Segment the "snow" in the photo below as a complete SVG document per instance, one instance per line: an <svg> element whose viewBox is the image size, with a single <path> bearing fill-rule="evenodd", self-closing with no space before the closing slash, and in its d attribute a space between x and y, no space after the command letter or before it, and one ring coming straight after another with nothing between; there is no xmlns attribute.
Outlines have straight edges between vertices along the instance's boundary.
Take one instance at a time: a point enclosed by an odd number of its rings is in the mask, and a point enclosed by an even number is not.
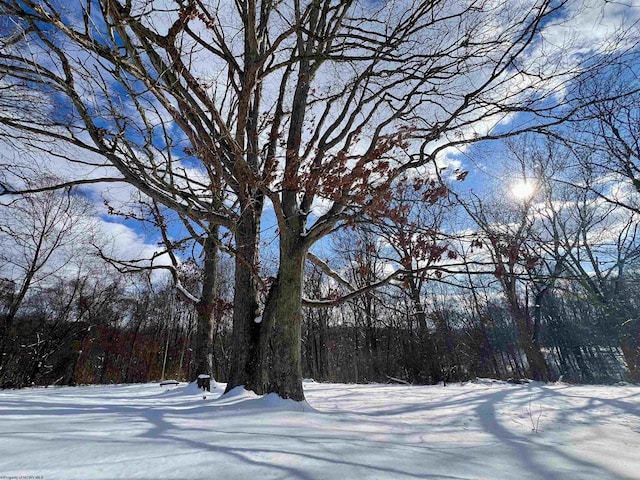
<svg viewBox="0 0 640 480"><path fill-rule="evenodd" d="M308 402L285 401L274 394L260 397L239 387L223 396L224 386L218 385L204 401L196 384L182 384L170 390L159 389L157 384L40 388L0 391L0 477L28 476L55 479L244 479L248 478L335 479L540 479L640 479L640 387L631 385L589 386L532 383L520 385L484 380L447 386L351 385L309 382L304 385Z"/></svg>

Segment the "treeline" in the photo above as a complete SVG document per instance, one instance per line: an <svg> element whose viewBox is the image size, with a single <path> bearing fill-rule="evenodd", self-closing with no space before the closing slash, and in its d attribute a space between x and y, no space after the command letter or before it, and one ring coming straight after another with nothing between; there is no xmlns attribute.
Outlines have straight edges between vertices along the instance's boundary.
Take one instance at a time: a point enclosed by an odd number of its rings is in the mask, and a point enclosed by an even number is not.
<svg viewBox="0 0 640 480"><path fill-rule="evenodd" d="M430 335L436 356L437 372L434 376L429 367L430 361L421 356L422 337L413 312L396 292L385 295L376 294L360 302L333 311L323 310L306 310L303 339L304 375L322 381L353 382L369 382L406 381L412 383L433 383L437 381L464 381L479 377L506 379L530 378L529 366L518 340L517 328L504 300L497 298L481 305L479 313L468 297L455 305L444 299L441 306L434 305L427 313ZM634 316L640 307L638 277L630 279L628 289L614 309L591 303L575 291L570 295L554 295L547 298L542 310L543 321L540 327L540 345L551 371L548 379L580 383L609 383L632 379L626 366L624 349L637 349L637 321ZM376 306L368 310L368 301ZM371 318L366 312L376 312Z"/></svg>
<svg viewBox="0 0 640 480"><path fill-rule="evenodd" d="M88 288L88 280L60 281L55 285L32 294L1 343L0 384L3 388L33 385L64 385L143 382L165 378L187 379L193 363L195 312L193 305L184 302L170 286L152 287L148 276L138 275L133 278L118 278L111 275L106 283L103 279ZM5 282L3 298L5 309L11 294L11 285ZM225 361L216 362L216 373L221 374ZM224 348L218 343L219 356L224 357ZM218 331L224 331L224 322L218 322Z"/></svg>
<svg viewBox="0 0 640 480"><path fill-rule="evenodd" d="M305 308L302 335L303 376L320 381L347 382L391 382L427 383L463 381L479 377L508 379L530 378L530 370L508 302L492 287L457 288L434 283L424 292L431 300L423 305L427 330L421 325L404 283L380 288L336 307ZM60 281L31 295L2 341L1 387L10 388L34 385L63 385L144 382L170 378L189 380L194 360L196 313L194 305L184 300L170 284L153 285L148 275L118 276L112 274L92 283L87 279ZM620 279L616 298L608 304L597 303L578 283L567 281L540 306L528 305L529 310L540 309L539 343L550 370L549 379L583 383L609 383L624 380L639 380L627 369L625 358L637 351L638 328L637 313L640 309L640 283L637 275L630 274ZM215 323L213 362L215 379L225 381L228 372L231 346L231 311L222 309ZM330 285L315 266L306 269L305 293L310 296ZM2 298L5 311L12 293L11 285L4 281ZM232 274L221 270L220 276ZM230 292L220 292L223 299Z"/></svg>

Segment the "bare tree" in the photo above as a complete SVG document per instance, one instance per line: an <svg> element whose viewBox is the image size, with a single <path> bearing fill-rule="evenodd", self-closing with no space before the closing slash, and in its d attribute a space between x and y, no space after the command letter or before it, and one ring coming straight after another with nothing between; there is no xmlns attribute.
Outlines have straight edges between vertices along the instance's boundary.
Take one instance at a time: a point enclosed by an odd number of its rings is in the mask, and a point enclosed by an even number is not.
<svg viewBox="0 0 640 480"><path fill-rule="evenodd" d="M194 224L183 215L177 215L178 219L172 218L171 211L162 206L155 200L138 194L134 204L125 211L119 211L110 206L109 213L138 221L150 226L159 233L161 249L153 254L153 258L127 259L110 258L103 256L122 273L128 273L146 270L168 270L171 274L177 295L195 306L197 315L196 322L196 330L195 361L190 375L193 381L201 374L212 375L214 370L213 359L214 328L217 316L216 307L219 303L216 290L220 273L218 268L220 245L219 225L205 223L200 225ZM195 289L192 281L190 287L185 286L181 274L186 273L181 257L181 253L190 247L193 252L202 262L196 263L198 271L190 272L199 278ZM175 230L176 225L182 225L186 235L182 238L173 238L169 231L172 223ZM167 255L171 263L154 263L154 259ZM187 266L195 267L193 263Z"/></svg>
<svg viewBox="0 0 640 480"><path fill-rule="evenodd" d="M509 306L512 319L517 329L520 346L524 350L532 378L536 380L549 380L552 376L541 349L539 336L540 328L539 319L531 316L529 308L528 293L521 290L521 281L534 266L538 260L537 256L531 254L530 248L532 223L526 211L517 218L497 222L490 219L486 209L473 215L476 221L486 237L486 244L495 265L494 275L498 279L500 286Z"/></svg>
<svg viewBox="0 0 640 480"><path fill-rule="evenodd" d="M520 333L520 343L525 352L534 376L538 375L531 366L531 348L527 349L527 339L538 345L545 318L542 311L547 311L547 320L562 314L546 307L547 301L554 302L553 294L562 295L568 288L575 296L577 291L583 291L581 300L585 305L594 304L612 318L625 309L618 294L624 290L627 269L638 261L637 224L634 211L606 198L606 193L616 188L618 179L603 175L603 169L588 168L589 160L601 154L583 144L577 149L575 143L560 142L551 137L531 136L507 142L508 167L511 173L503 177L512 181L507 187L526 185L519 200L512 192L510 202L476 202L477 208L470 213L485 234L495 263L495 274L510 306L512 315ZM626 361L632 376L637 375L637 341L636 324L632 320L617 329ZM583 378L591 378L578 343L572 343L572 353L577 361Z"/></svg>
<svg viewBox="0 0 640 480"><path fill-rule="evenodd" d="M381 260L387 265L407 271L396 283L408 297L412 306L418 333L418 347L416 354L420 369L416 376L420 381L435 384L443 379L443 373L428 322L427 308L425 304L426 286L429 281L439 281L448 269L440 260L453 261L457 256L442 231L446 208L447 188L434 178L425 182L430 187L416 189L414 185L401 183L395 189L389 213L385 218L371 219L370 224L362 228L372 232L385 247L380 254Z"/></svg>
<svg viewBox="0 0 640 480"><path fill-rule="evenodd" d="M534 317L539 323L544 299L556 286L558 280L573 282L585 293L584 303L596 305L613 319L629 308L629 302L623 298L629 271L633 271L640 257L638 242L638 213L634 206L634 191L620 182L621 177L633 182L634 157L629 149L625 157L614 146L621 148L624 142L620 131L607 134L604 129L606 124L615 131L619 113L630 122L629 110L609 111L609 115L603 114L605 106L612 106L608 103L588 107L600 113L592 120L591 127L598 126L603 144L577 143L577 137L568 137L561 142L556 138L532 139L534 147L522 150L512 149L521 167L535 173L536 195L530 217L536 225L532 230L531 246L538 260L528 272L534 298ZM628 368L633 378L638 378L638 350L639 340L637 322L624 316L618 319L616 330ZM619 105L632 101L632 97L622 96L611 102ZM583 377L590 375L580 358L578 359ZM631 135L633 125L629 124L625 127L626 135ZM576 358L582 355L576 351Z"/></svg>
<svg viewBox="0 0 640 480"><path fill-rule="evenodd" d="M3 317L3 327L6 331L10 327L28 292L35 284L45 282L47 278L67 267L82 245L88 246L92 239L91 222L87 217L90 206L82 197L70 191L64 192L47 192L14 196L5 203L0 204L0 238L4 247L0 255L0 268L5 276L14 282L16 286L6 313Z"/></svg>
<svg viewBox="0 0 640 480"><path fill-rule="evenodd" d="M92 224L87 215L91 208L83 197L67 189L65 192L49 191L10 197L0 204L0 242L3 247L0 253L0 270L2 276L6 279L3 283L6 290L4 311L0 319L0 359L7 343L13 338L12 330L16 317L29 295L37 288L47 288L66 276L71 277L81 270L81 257L87 256L87 250L93 239ZM51 184L52 179L34 179L32 185L37 188Z"/></svg>
<svg viewBox="0 0 640 480"><path fill-rule="evenodd" d="M592 182L597 181L600 176L614 175L629 182L631 189L636 195L625 192L621 195L614 191L604 191L598 187L598 182L590 184L601 197L639 211L637 196L640 192L640 89L638 85L639 73L634 59L629 59L622 64L614 65L608 70L606 75L602 75L594 81L580 83L583 94L598 99L579 112L569 136L562 139L575 147L578 159L584 168L591 172Z"/></svg>
<svg viewBox="0 0 640 480"><path fill-rule="evenodd" d="M638 331L638 322L624 313L630 299L624 297L628 289L626 285L629 272L634 270L640 259L640 250L638 224L638 213L605 200L591 189L584 188L580 190L574 190L572 201L565 203L560 211L556 211L551 219L557 241L553 250L554 255L562 257L562 263L566 278L577 283L586 294L586 302L599 306L606 314L617 321L616 330L631 377L636 381L640 376L640 335ZM586 185L590 182L579 182Z"/></svg>

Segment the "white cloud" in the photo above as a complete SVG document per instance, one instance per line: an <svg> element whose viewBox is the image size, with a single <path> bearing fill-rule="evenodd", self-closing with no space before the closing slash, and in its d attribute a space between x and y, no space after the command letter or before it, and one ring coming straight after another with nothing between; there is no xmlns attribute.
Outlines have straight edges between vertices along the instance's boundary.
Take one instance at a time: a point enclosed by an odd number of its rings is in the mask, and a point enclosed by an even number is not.
<svg viewBox="0 0 640 480"><path fill-rule="evenodd" d="M112 259L131 262L132 261L137 261L139 266L171 266L171 260L167 254L158 255L164 250L158 245L150 243L148 238L144 235L123 224L110 221L100 218L98 221L98 227L104 243L104 253ZM166 273L162 270L156 270L152 275L152 281L160 280L166 277Z"/></svg>

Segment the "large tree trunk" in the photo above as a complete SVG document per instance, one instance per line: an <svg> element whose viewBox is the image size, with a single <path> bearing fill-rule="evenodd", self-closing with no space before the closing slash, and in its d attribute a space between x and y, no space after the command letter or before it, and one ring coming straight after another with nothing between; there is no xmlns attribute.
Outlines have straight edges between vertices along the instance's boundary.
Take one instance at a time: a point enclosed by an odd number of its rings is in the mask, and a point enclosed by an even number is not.
<svg viewBox="0 0 640 480"><path fill-rule="evenodd" d="M270 343L271 350L268 355L269 375L268 392L275 392L281 397L300 401L304 400L302 381L301 354L302 294L303 278L303 270L306 251L299 241L280 236L280 263L277 277L269 293L263 316L263 324L270 329Z"/></svg>
<svg viewBox="0 0 640 480"><path fill-rule="evenodd" d="M218 260L218 251L217 240L219 227L212 225L209 230L208 235L203 247L204 253L204 265L202 289L200 300L196 306L197 317L196 326L195 358L191 376L193 382L200 374L213 375L213 339L216 293L216 283Z"/></svg>
<svg viewBox="0 0 640 480"><path fill-rule="evenodd" d="M261 319L257 297L258 234L260 210L252 203L241 206L242 211L237 230L235 234L236 242L235 271L234 285L235 289L233 318L232 347L230 362L230 369L226 392L240 385L258 394L266 394L268 381L267 367L264 361L266 353L268 334L268 329Z"/></svg>
<svg viewBox="0 0 640 480"><path fill-rule="evenodd" d="M255 274L241 258L236 260L236 289L243 284L245 289L236 291L235 300L232 362L227 391L241 385L258 394L275 393L284 398L303 400L301 360L301 335L303 267L306 252L300 244L281 235L280 240L280 263L277 277L271 286L262 316L258 315L258 306L255 300ZM241 238L239 231L236 238Z"/></svg>

